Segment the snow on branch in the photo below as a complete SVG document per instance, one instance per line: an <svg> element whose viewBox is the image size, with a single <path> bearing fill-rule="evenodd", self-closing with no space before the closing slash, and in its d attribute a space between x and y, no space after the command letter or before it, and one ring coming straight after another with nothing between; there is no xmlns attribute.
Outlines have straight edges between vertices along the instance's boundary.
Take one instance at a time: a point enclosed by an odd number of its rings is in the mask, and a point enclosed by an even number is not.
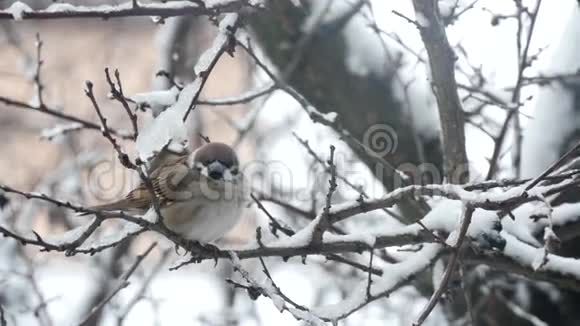
<svg viewBox="0 0 580 326"><path fill-rule="evenodd" d="M194 68L194 72L196 76L194 83L198 83L199 86L196 88L188 107L183 116L183 121L185 121L192 110L195 109L196 103L203 88L209 77L211 72L223 54L227 52L232 57L235 50L235 34L241 22L240 14L233 13L227 15L220 21L218 34L214 40L212 46L203 53L200 57Z"/></svg>
<svg viewBox="0 0 580 326"><path fill-rule="evenodd" d="M309 219L299 228L288 225L271 214L256 195L251 196L262 212L268 216L270 237L265 237L261 228L257 228L254 242L233 250L224 250L214 246L192 242L165 226L154 189L144 164L169 145L183 145L188 138L184 122L197 105L228 105L248 102L277 90L284 91L296 100L312 121L334 128L349 146L368 152L364 145L341 126L337 115L333 113L322 114L302 95L265 65L254 52L249 41L240 37L241 9L253 6L250 1L215 0L211 1L180 1L146 4L131 1L121 5L88 7L65 4L54 4L43 10L34 10L18 2L0 13L0 19L44 19L78 17L96 17L105 18L129 16L223 15L213 44L202 54L194 69L195 79L184 86L175 84L170 90L142 93L131 96L124 94L119 73L106 71L106 79L112 98L121 104L131 123L131 131L118 131L111 128L93 92L93 84L87 81L85 92L97 115L99 123L88 122L49 107L44 102L40 75L42 42L37 37L37 66L34 80L39 102L36 106L0 96L0 102L18 108L41 112L67 121L42 133L48 139L83 129L98 130L113 148L124 167L137 173L152 195L152 207L142 217L120 212L102 212L40 193L25 192L0 184L3 193L19 195L31 200L40 200L76 213L95 215L80 226L58 235L43 236L31 230L22 232L1 223L0 234L22 244L35 246L44 251L59 251L67 255L92 254L112 249L145 232L157 232L177 248L184 248L188 256L172 269L207 260L225 259L231 262L242 282L229 280L235 287L244 289L253 300L261 295L269 298L280 312L287 311L297 319L315 325L338 322L378 299L387 297L430 268L438 258L448 257L447 265L429 302L414 324L422 325L447 290L457 265L485 265L529 278L550 282L559 286L580 290L580 260L557 255L551 244L572 239L580 233L579 207L577 203L552 209L549 197L577 189L580 184L580 170L558 169L580 146L575 147L537 177L529 180L496 180L467 184L438 184L414 185L398 170L379 156L376 161L402 176L405 184L380 198L372 198L338 171L335 161L335 148L331 146L329 160L323 160L301 137L295 136L313 158L331 176L323 207L309 211L280 200L277 204ZM445 37L445 32L434 7L435 1L416 0L417 22L430 56L436 93L444 126L447 165L449 181L458 181L456 174L466 168L462 111L453 74L453 56ZM304 265L321 258L348 267L355 282L347 296L334 304L312 307L302 305L284 294L273 278L265 261L265 257L286 260L291 257L301 257ZM200 95L215 66L225 53L232 55L237 45L242 47L272 81L261 87L236 97L200 101ZM347 222L362 219L370 212L390 209L408 199L415 199L433 208L416 223L355 231L349 230ZM153 248L154 243L134 263L115 286L83 319L87 320L105 306L118 292L129 284L129 277ZM151 125L139 129L137 111L130 104L167 108L154 119ZM96 230L105 222L113 218L123 225L113 234L98 238ZM344 200L336 193L338 181L359 192L360 196L357 200ZM257 258L263 267L260 279L242 266L242 260ZM135 139L139 157L131 159L119 139ZM388 256L386 249L398 250L412 248L412 252L398 260ZM240 134L253 123L249 120L235 128Z"/></svg>
<svg viewBox="0 0 580 326"><path fill-rule="evenodd" d="M257 242L246 249L228 251L201 246L184 239L157 221L154 209L141 218L121 213L96 212L78 205L58 200L40 193L26 193L7 186L0 187L5 192L18 194L30 199L42 200L81 213L92 213L97 216L86 224L63 235L55 240L46 240L36 233L30 238L22 236L0 225L0 233L22 243L38 246L45 250L63 251L68 254L93 253L111 248L119 243L144 231L150 230L164 235L168 240L190 252L192 256L185 264L210 259L233 259L243 277L249 283L240 286L271 298L279 309L288 311L300 320L315 321L336 321L344 318L375 300L388 295L407 283L416 275L432 264L438 256L450 253L457 259L462 243L479 250L469 251L461 258L464 264L481 264L529 277L580 290L580 277L578 260L544 252L544 248L536 248L519 240L501 227L502 219L510 219L505 211L511 211L526 203L539 202L543 204L544 197L578 186L580 175L576 173L565 178L559 178L555 175L512 186L505 190L488 190L489 182L464 186L445 185L409 186L395 191L378 200L365 200L325 207L310 224L298 231L282 228L285 235L276 240L265 242L257 235ZM251 258L323 255L329 256L348 253L360 253L375 249L421 244L424 249L399 263L385 267L369 265L363 272L369 273L369 287L360 286L346 299L335 305L310 309L290 302L275 284L270 275L266 281L259 281L244 272L238 260ZM446 198L418 223L393 229L361 233L333 234L326 230L320 240L313 239L315 231L323 215L332 224L370 211L395 205L405 195L439 197ZM115 237L81 246L105 219L121 219L136 226L133 228L125 228L120 237ZM537 264L538 257L543 258L542 265ZM446 283L442 282L439 289L445 289ZM426 310L423 320L431 310ZM441 243L441 237L448 239ZM384 268L388 268L388 273L384 273ZM434 238L434 233L441 235Z"/></svg>
<svg viewBox="0 0 580 326"><path fill-rule="evenodd" d="M417 275L432 265L439 256L443 253L441 245L435 244L429 244L424 246L421 250L399 263L390 265L388 273L381 277L373 280L367 285L367 280L361 282L347 298L339 303L327 306L315 307L312 310L315 314L329 321L335 321L343 319L373 301L382 298L387 297L392 293L408 283Z"/></svg>
<svg viewBox="0 0 580 326"><path fill-rule="evenodd" d="M152 16L164 18L178 16L216 16L225 13L237 12L246 7L257 7L248 0L223 0L201 1L188 1L183 0L160 3L141 3L137 1L130 1L117 5L84 6L65 3L54 3L44 9L38 10L33 10L25 4L19 1L15 2L8 8L0 11L0 19L11 20L50 19L79 18L99 18L106 19L120 17Z"/></svg>
<svg viewBox="0 0 580 326"><path fill-rule="evenodd" d="M536 263L537 260L544 255L543 248L537 248L523 242L507 232L502 232L501 235L506 241L506 246L502 252L495 252L471 253L465 256L464 260L467 264L472 265L484 264L494 269L517 274L533 279L552 283L562 288L573 289L580 292L580 259L565 257L547 253L546 261L539 269Z"/></svg>
<svg viewBox="0 0 580 326"><path fill-rule="evenodd" d="M157 117L137 138L137 147L141 159L146 162L153 158L154 154L160 152L163 147L169 144L181 144L187 141L187 134L184 123L191 111L195 109L200 95L213 69L221 57L225 53L233 54L235 44L232 40L236 31L240 24L240 18L238 14L232 13L224 16L219 24L219 31L211 47L204 52L195 66L194 71L196 77L194 81L184 86L177 96L177 100ZM168 91L139 94L137 98L140 102L150 102L149 105L163 101L170 102L176 91L176 87Z"/></svg>
<svg viewBox="0 0 580 326"><path fill-rule="evenodd" d="M497 218L509 215L505 211L511 211L526 203L542 201L541 197L555 194L578 186L580 182L580 174L576 174L570 178L553 183L545 181L540 183L531 194L525 191L526 185L516 186L504 191L491 192L469 191L466 187L479 188L475 186L443 185L407 186L394 191L379 199L348 202L330 207L326 214L331 224L375 210L394 206L399 201L407 196L420 196L443 197L455 202L489 211L498 211ZM319 221L318 217L301 230L289 237L265 245L236 252L240 259L268 256L280 256L284 257L326 253L360 252L372 247L379 248L409 244L436 241L432 234L416 224L389 231L372 234L325 235L321 244L311 246L312 232ZM123 213L107 213L95 211L82 206L58 200L43 194L23 192L1 184L0 189L6 192L19 194L29 199L42 200L58 206L64 207L78 213L86 213L95 214L102 219L113 218L122 219L162 233L180 245L188 246L185 242L174 239L172 232L156 226L153 219L150 221ZM441 209L435 209L423 219L423 224L430 229L450 233L458 226L453 222L458 215L459 209L441 205ZM483 215L476 214L475 225L467 233L475 235L482 230L495 228L493 223L484 222ZM196 257L198 259L207 259L216 258L211 254L205 253ZM226 252L218 253L218 257L226 257ZM28 241L32 244L41 245L40 241ZM55 246L46 249L53 250L60 250ZM325 213L321 212L319 217Z"/></svg>
<svg viewBox="0 0 580 326"><path fill-rule="evenodd" d="M252 299L257 299L258 296L262 295L270 298L276 307L280 312L287 311L291 313L297 320L301 320L313 325L325 325L324 320L303 306L298 304L283 294L278 286L274 282L269 272L263 259L260 259L263 268L263 272L266 277L263 281L259 280L254 277L245 269L243 267L239 258L234 252L229 252L230 258L235 272L238 272L247 284L241 284L231 280L227 281L237 287L246 289Z"/></svg>

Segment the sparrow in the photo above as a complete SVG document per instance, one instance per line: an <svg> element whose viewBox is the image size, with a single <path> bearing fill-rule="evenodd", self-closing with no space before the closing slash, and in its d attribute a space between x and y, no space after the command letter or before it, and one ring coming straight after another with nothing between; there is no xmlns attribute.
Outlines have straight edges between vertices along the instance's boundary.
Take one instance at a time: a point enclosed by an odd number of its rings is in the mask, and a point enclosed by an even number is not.
<svg viewBox="0 0 580 326"><path fill-rule="evenodd" d="M229 146L223 143L211 142L200 147L190 155L166 155L162 163L156 162L156 166L150 169L149 179L159 203L164 224L170 229L187 239L204 243L209 243L219 239L237 224L241 215L241 211L247 198L242 175L239 170L239 162L235 151ZM138 187L131 191L122 200L89 208L92 210L103 211L122 211L140 214L145 214L152 206L152 195L143 181Z"/></svg>

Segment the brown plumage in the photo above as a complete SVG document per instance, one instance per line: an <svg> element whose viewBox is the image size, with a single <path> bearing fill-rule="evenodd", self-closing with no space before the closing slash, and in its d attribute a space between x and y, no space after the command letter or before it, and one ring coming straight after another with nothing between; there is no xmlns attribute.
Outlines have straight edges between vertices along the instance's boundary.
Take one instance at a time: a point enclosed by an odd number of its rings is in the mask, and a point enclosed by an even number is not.
<svg viewBox="0 0 580 326"><path fill-rule="evenodd" d="M165 153L163 150L154 161L155 166L151 166L152 170L149 179L153 187L154 192L160 203L161 208L168 206L178 201L190 200L196 191L190 188L191 183L204 177L210 187L215 183L199 173L199 169L193 168L189 166L187 161L189 154L186 152L181 155L174 153ZM101 211L109 211L118 210L135 211L139 213L143 213L150 207L152 200L151 193L144 182L141 182L138 187L129 192L123 199L115 202L89 207L90 210ZM236 154L231 147L223 143L213 142L199 148L194 154L193 161L195 166L199 164L202 166L207 166L213 162L217 161L236 172L239 162Z"/></svg>
<svg viewBox="0 0 580 326"><path fill-rule="evenodd" d="M187 185L195 180L199 180L200 176L197 170L190 168L187 164L187 154L186 156L176 157L163 163L154 170L149 177L155 194L159 201L162 208L176 201L190 199L192 194L185 194ZM144 212L150 207L152 200L151 193L144 182L141 182L138 187L129 192L123 199L115 202L89 207L89 209L100 211L124 210Z"/></svg>
<svg viewBox="0 0 580 326"><path fill-rule="evenodd" d="M177 154L166 155L162 150L151 163L149 177L155 196L159 201L164 224L168 227L188 239L204 242L211 242L221 237L236 224L239 220L247 196L243 175L239 173L237 156L230 146L220 143L209 143L199 148L193 155L193 161L190 156ZM92 211L125 211L138 214L145 214L150 208L152 200L152 195L145 183L142 183L120 200L107 204L91 207Z"/></svg>

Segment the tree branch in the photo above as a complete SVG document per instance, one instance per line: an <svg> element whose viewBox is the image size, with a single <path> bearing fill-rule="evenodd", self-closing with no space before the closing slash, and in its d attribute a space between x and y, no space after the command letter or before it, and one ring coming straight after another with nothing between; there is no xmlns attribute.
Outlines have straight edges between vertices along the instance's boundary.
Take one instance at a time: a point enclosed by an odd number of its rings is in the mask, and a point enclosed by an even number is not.
<svg viewBox="0 0 580 326"><path fill-rule="evenodd" d="M164 3L140 3L134 7L135 1L126 2L120 5L108 6L77 6L69 4L54 4L45 9L39 10L25 10L21 12L21 17L15 15L8 9L0 11L0 20L8 20L57 19L80 18L98 18L105 19L123 17L140 17L138 16L150 17L155 16L163 18L179 16L216 16L225 13L237 12L244 8L249 7L258 8L250 4L249 0L231 0L229 1L219 1L212 5L207 5L201 6L197 3L188 1L180 1Z"/></svg>
<svg viewBox="0 0 580 326"><path fill-rule="evenodd" d="M76 117L65 113L59 110L50 108L45 106L43 107L37 107L21 101L12 99L0 95L0 103L25 110L29 110L43 113L49 115L53 116L62 120L78 123L80 126L80 128L101 131L101 127L99 124ZM123 139L130 139L134 140L133 135L128 131L122 130L110 129L111 133Z"/></svg>
<svg viewBox="0 0 580 326"><path fill-rule="evenodd" d="M437 101L443 136L445 171L447 182L460 184L469 181L469 170L467 156L465 149L464 114L461 102L458 95L454 68L455 56L447 38L444 25L439 16L437 0L412 0L418 20L418 27L429 57L429 63L433 79L433 90Z"/></svg>

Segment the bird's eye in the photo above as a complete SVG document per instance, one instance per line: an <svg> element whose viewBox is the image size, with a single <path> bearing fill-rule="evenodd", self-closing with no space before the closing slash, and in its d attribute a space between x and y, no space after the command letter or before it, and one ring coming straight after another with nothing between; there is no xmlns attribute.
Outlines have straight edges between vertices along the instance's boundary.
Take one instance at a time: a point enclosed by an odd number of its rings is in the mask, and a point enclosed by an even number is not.
<svg viewBox="0 0 580 326"><path fill-rule="evenodd" d="M235 167L232 167L230 171L232 173L230 174L237 175L239 172L238 167L234 166Z"/></svg>

